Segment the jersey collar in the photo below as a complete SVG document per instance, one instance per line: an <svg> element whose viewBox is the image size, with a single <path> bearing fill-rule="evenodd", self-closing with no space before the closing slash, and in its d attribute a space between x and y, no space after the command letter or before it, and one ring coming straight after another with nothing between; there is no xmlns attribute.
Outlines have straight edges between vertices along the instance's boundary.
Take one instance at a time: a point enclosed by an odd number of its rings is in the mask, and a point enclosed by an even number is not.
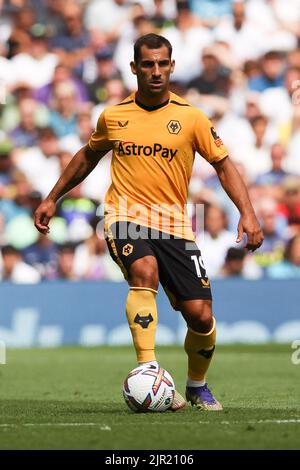
<svg viewBox="0 0 300 470"><path fill-rule="evenodd" d="M142 103L134 96L135 102L137 105L138 106L143 109L150 112L150 111L154 111L163 107L164 107L169 104L170 98L164 102L158 105L154 106L147 106Z"/></svg>

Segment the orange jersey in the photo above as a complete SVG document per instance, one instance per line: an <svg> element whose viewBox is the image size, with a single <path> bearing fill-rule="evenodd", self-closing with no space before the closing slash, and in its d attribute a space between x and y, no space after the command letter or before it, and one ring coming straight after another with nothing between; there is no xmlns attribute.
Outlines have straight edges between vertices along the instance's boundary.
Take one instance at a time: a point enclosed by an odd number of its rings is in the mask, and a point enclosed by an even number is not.
<svg viewBox="0 0 300 470"><path fill-rule="evenodd" d="M134 92L122 102L103 111L99 118L96 129L90 138L89 145L93 151L113 150L111 169L112 183L105 197L105 223L107 228L115 221L131 221L189 240L195 240L186 210L188 187L196 151L212 164L226 157L228 153L209 120L204 113L175 94L171 93L168 102L156 107L148 108L136 103Z"/></svg>

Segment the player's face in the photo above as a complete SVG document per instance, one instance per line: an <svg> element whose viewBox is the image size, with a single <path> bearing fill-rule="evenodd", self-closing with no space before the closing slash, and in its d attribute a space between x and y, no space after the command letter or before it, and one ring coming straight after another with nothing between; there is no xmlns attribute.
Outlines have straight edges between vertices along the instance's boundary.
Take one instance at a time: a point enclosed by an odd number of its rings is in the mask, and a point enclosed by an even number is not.
<svg viewBox="0 0 300 470"><path fill-rule="evenodd" d="M170 75L174 69L175 61L170 59L168 49L165 45L158 49L150 49L145 46L141 46L141 56L138 63L131 62L131 68L133 73L137 75L138 89L146 96L153 96L163 95L168 89Z"/></svg>

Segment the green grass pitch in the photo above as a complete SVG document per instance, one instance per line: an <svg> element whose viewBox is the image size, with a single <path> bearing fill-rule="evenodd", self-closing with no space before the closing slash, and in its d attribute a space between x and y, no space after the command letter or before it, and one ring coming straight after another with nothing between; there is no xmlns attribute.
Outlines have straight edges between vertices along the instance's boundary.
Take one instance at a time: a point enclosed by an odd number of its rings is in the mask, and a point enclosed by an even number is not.
<svg viewBox="0 0 300 470"><path fill-rule="evenodd" d="M0 449L162 449L300 449L300 396L299 391L300 365L293 365L291 361L292 350L290 345L275 345L253 346L218 346L208 378L211 388L224 407L223 412L201 412L191 407L179 412L136 414L130 412L123 401L121 390L123 380L129 371L136 366L132 347L108 347L90 348L68 347L52 349L11 350L7 351L7 365L0 365ZM178 390L183 394L185 384L186 358L182 347L158 347L158 360L173 376Z"/></svg>

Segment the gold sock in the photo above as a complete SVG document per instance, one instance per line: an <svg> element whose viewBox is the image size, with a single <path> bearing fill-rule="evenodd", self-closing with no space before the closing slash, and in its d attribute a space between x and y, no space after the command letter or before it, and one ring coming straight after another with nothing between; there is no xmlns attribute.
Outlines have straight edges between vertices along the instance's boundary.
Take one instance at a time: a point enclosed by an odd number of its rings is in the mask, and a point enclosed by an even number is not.
<svg viewBox="0 0 300 470"><path fill-rule="evenodd" d="M157 291L149 288L131 287L129 291L126 303L126 313L133 340L134 346L136 351L137 359L139 363L143 362L156 361L155 352L155 335L158 319L156 303L156 299Z"/></svg>
<svg viewBox="0 0 300 470"><path fill-rule="evenodd" d="M210 364L215 347L216 337L216 322L214 317L213 320L213 326L211 330L207 333L199 333L194 331L189 328L186 335L184 347L186 352L188 356L188 376L191 380L200 381L204 381L206 373Z"/></svg>

